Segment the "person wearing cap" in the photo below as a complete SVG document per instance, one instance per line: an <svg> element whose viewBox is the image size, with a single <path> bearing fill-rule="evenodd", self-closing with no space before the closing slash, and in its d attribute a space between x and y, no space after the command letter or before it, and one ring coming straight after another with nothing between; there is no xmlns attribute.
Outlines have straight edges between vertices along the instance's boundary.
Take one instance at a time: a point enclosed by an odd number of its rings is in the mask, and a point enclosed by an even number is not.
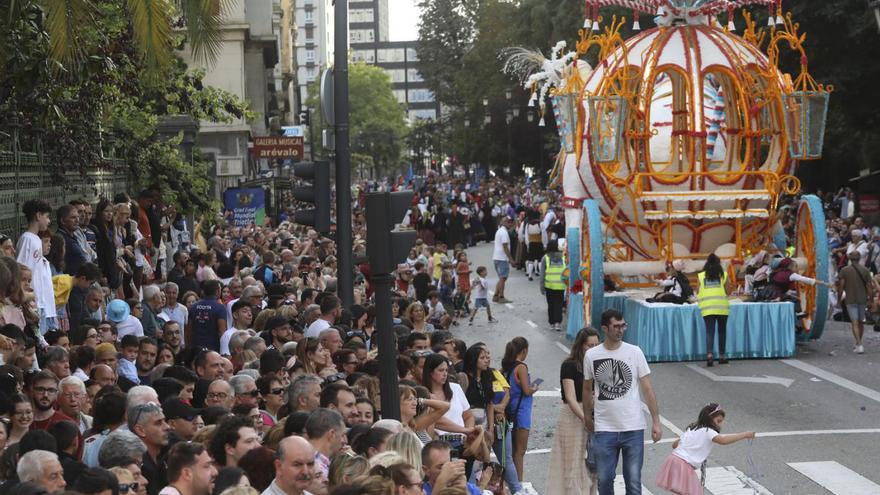
<svg viewBox="0 0 880 495"><path fill-rule="evenodd" d="M169 435L169 447L180 441L191 441L197 432L196 418L202 414L202 409L195 408L176 397L167 399L162 405L162 409L166 420L171 428Z"/></svg>
<svg viewBox="0 0 880 495"><path fill-rule="evenodd" d="M117 339L121 341L123 337L130 334L139 337L143 337L144 333L141 321L136 317L131 314L131 309L129 305L126 301L119 299L113 299L107 306L107 319L116 325L117 333Z"/></svg>
<svg viewBox="0 0 880 495"><path fill-rule="evenodd" d="M268 343L268 348L274 348L281 351L285 343L290 342L292 331L290 322L284 316L276 315L269 318L266 322L262 336Z"/></svg>

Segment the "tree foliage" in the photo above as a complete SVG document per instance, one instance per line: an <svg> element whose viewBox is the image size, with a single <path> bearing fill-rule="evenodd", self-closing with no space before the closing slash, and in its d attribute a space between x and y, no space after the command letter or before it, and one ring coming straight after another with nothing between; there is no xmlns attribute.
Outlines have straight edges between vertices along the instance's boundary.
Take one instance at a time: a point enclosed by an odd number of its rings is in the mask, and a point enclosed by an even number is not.
<svg viewBox="0 0 880 495"><path fill-rule="evenodd" d="M389 173L398 169L402 155L403 142L407 132L405 111L394 95L390 78L384 70L378 67L361 63L354 63L349 65L350 138L352 153L352 168L357 171L359 167L365 170L373 170L375 174ZM312 113L310 124L312 136L320 136L325 126L320 111ZM308 108L320 109L318 80L309 87ZM318 147L317 154L326 154L324 150Z"/></svg>
<svg viewBox="0 0 880 495"><path fill-rule="evenodd" d="M175 142L158 142L157 125L164 116L182 114L210 121L228 121L234 118L251 117L246 104L231 94L202 84L203 72L191 71L178 59L166 68L163 79L158 81L150 77L152 69L141 56L128 19L128 10L120 2L82 1L90 6L89 22L77 26L75 34L82 50L81 59L75 67L64 65L52 55L53 34L44 25L48 15L39 2L18 2L20 16L9 21L0 45L6 49L0 62L0 122L7 124L15 117L24 128L26 141L41 132L46 166L44 172L57 181L69 171L85 172L106 165L112 134L121 145L119 155L129 166L136 186L156 186L177 198L182 210L209 208L203 183L207 180L207 164L198 160L195 166L182 158Z"/></svg>

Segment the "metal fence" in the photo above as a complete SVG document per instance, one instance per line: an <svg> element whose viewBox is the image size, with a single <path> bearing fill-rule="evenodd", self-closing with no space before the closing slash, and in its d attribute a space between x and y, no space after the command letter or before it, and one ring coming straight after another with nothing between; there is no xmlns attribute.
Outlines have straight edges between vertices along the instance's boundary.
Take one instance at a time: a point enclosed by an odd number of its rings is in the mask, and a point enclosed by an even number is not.
<svg viewBox="0 0 880 495"><path fill-rule="evenodd" d="M124 159L107 159L106 165L87 171L85 175L75 172L66 172L62 178L54 177L45 170L45 163L40 153L15 150L0 150L0 232L16 239L25 227L25 223L21 210L22 204L29 199L40 198L47 201L55 208L74 199L83 199L95 203L99 197L111 197L116 193L129 191L130 179Z"/></svg>

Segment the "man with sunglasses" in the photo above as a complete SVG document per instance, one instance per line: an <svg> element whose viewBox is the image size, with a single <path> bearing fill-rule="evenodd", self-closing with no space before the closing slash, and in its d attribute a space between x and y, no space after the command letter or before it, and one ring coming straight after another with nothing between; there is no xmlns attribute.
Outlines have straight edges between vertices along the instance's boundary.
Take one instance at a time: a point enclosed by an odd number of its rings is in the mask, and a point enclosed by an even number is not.
<svg viewBox="0 0 880 495"><path fill-rule="evenodd" d="M202 409L195 408L187 404L180 399L175 397L166 400L162 405L162 409L166 420L171 428L169 435L169 445L173 445L181 441L191 441L197 432L196 419L201 413Z"/></svg>
<svg viewBox="0 0 880 495"><path fill-rule="evenodd" d="M234 392L234 406L243 405L253 409L259 407L260 394L255 381L251 376L245 375L235 375L228 381Z"/></svg>

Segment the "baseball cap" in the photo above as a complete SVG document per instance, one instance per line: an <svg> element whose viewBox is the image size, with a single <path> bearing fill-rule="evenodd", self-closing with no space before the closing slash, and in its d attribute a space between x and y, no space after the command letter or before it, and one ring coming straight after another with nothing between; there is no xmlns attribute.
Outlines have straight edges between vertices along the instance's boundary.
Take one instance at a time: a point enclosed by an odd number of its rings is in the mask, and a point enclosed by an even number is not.
<svg viewBox="0 0 880 495"><path fill-rule="evenodd" d="M192 407L178 398L168 398L162 405L162 409L166 420L177 419L184 419L191 422L193 420L202 413L202 409Z"/></svg>
<svg viewBox="0 0 880 495"><path fill-rule="evenodd" d="M113 299L107 306L107 319L115 323L119 323L125 320L130 314L130 307L126 301L119 299Z"/></svg>

